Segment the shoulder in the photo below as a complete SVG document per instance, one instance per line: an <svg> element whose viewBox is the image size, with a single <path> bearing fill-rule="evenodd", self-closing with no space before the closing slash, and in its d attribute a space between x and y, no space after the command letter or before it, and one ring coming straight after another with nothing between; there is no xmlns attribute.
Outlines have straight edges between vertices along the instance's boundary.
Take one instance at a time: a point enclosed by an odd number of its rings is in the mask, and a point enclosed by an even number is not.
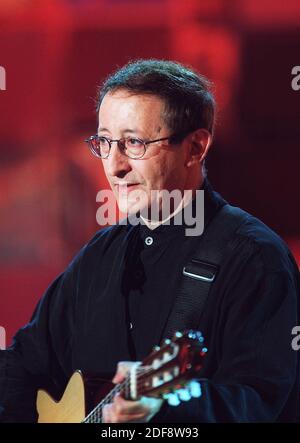
<svg viewBox="0 0 300 443"><path fill-rule="evenodd" d="M240 216L238 225L230 239L226 247L224 258L220 270L218 284L215 289L221 293L228 294L228 299L230 302L244 300L250 295L252 300L256 303L262 299L268 300L269 294L274 299L281 300L287 298L294 300L298 299L299 293L299 272L297 264L284 240L275 232L258 218L238 208L237 212Z"/></svg>
<svg viewBox="0 0 300 443"><path fill-rule="evenodd" d="M109 226L101 229L95 233L93 237L89 240L85 246L86 249L91 249L96 248L103 244L111 243L112 242L121 235L125 233L126 229L126 226L118 224L114 224L116 225Z"/></svg>
<svg viewBox="0 0 300 443"><path fill-rule="evenodd" d="M117 223L111 226L106 227L101 229L95 233L91 239L86 243L79 253L79 256L88 256L97 254L98 255L107 252L111 251L113 249L118 249L125 244L127 239L135 228L135 226L133 226L129 223L127 223L126 219L122 219Z"/></svg>
<svg viewBox="0 0 300 443"><path fill-rule="evenodd" d="M281 237L269 227L259 219L246 211L241 210L242 216L242 221L239 225L235 233L234 241L237 247L238 247L250 250L258 257L265 270L277 272L288 269L296 269L296 263L287 245Z"/></svg>
<svg viewBox="0 0 300 443"><path fill-rule="evenodd" d="M90 262L100 257L109 251L113 253L112 249L117 250L120 246L122 244L122 240L125 240L134 227L129 224L126 224L124 220L121 220L120 222L114 225L103 228L96 232L82 247L76 254L71 261L67 267L66 272L74 272L75 270L80 268L83 263L87 261Z"/></svg>

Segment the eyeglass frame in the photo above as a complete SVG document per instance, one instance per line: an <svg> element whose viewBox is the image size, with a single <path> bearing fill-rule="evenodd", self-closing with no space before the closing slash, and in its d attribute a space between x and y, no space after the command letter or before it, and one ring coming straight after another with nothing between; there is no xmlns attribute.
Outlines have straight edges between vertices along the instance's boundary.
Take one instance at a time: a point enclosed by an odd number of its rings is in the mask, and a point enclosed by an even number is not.
<svg viewBox="0 0 300 443"><path fill-rule="evenodd" d="M112 140L104 136L95 135L91 136L87 139L83 140L88 144L88 146L93 155L97 157L97 158L106 159L108 158L111 150L112 144L114 142L116 142L119 149L120 149L121 153L128 157L128 158L135 159L142 159L145 154L147 150L147 145L157 142L166 140L170 140L183 135L185 136L187 134L172 134L170 136L158 139L147 141L145 141L137 137L130 137ZM139 157L132 157L126 154L125 151L126 147L124 142L123 147L121 142L131 138L140 142L144 145L144 153ZM108 143L109 145L109 150L107 156L102 156L97 153L93 148L91 142L97 138L101 138L105 139Z"/></svg>

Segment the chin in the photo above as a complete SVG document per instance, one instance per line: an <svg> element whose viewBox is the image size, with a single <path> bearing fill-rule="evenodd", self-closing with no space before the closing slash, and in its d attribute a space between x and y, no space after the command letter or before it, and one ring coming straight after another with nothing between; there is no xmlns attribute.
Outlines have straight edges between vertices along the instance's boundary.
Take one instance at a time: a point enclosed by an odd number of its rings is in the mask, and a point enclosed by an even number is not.
<svg viewBox="0 0 300 443"><path fill-rule="evenodd" d="M140 202L135 201L135 199L125 198L119 198L118 201L118 205L121 212L127 215L132 215L142 211L149 206L148 201L142 202L138 201Z"/></svg>

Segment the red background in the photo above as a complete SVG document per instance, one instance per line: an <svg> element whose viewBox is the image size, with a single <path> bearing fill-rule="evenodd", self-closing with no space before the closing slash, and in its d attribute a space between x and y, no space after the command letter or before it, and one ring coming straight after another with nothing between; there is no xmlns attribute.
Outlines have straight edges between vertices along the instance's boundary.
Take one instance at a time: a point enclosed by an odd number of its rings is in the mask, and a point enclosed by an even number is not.
<svg viewBox="0 0 300 443"><path fill-rule="evenodd" d="M300 63L300 3L296 0L285 2L278 0L72 0L0 0L0 65L6 69L6 91L0 91L0 324L6 328L8 343L17 328L27 322L35 304L53 278L62 271L70 259L99 227L96 223L96 193L107 186L100 163L90 155L82 140L95 133L96 123L93 100L98 86L108 73L131 59L152 57L174 59L191 65L214 81L219 107L216 139L208 160L209 177L214 186L231 202L253 213L278 232L288 243L300 263L299 191L300 91L293 91L291 69Z"/></svg>

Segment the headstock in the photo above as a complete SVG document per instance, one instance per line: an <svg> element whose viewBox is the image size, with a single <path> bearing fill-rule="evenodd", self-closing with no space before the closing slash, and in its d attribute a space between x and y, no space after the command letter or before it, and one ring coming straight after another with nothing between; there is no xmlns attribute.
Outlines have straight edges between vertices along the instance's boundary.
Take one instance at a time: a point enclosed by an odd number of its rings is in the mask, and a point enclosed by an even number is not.
<svg viewBox="0 0 300 443"><path fill-rule="evenodd" d="M167 399L170 404L175 406L182 401L187 401L194 397L201 397L201 388L199 384L196 380L203 365L203 359L208 349L204 345L204 339L200 331L187 330L183 332L176 332L172 339L165 339L160 346L155 346L151 354L144 360L138 370L137 396L145 396L163 398Z"/></svg>

